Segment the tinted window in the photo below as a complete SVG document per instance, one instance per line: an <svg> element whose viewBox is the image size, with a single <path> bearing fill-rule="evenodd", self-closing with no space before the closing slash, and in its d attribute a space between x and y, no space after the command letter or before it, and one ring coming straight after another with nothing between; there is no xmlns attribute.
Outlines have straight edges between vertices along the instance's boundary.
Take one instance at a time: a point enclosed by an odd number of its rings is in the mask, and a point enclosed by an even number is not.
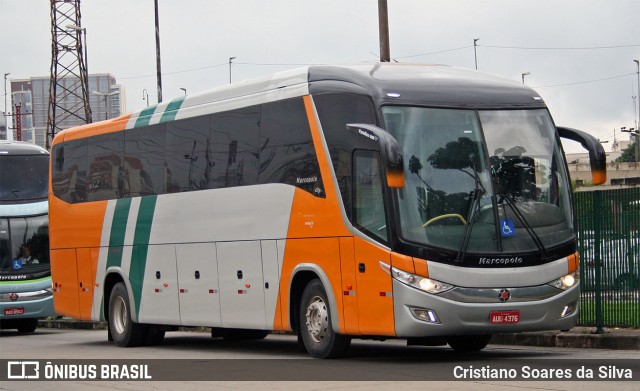
<svg viewBox="0 0 640 391"><path fill-rule="evenodd" d="M301 98L292 99L263 105L260 132L260 183L283 183L296 186L315 195L324 197L324 189L314 146L304 105Z"/></svg>
<svg viewBox="0 0 640 391"><path fill-rule="evenodd" d="M0 156L0 200L15 201L19 200L43 198L47 198L49 156L45 154L40 155L10 155Z"/></svg>
<svg viewBox="0 0 640 391"><path fill-rule="evenodd" d="M132 197L159 194L164 193L164 184L165 176L164 161L165 127L164 123L147 127L130 129L125 132L125 151L124 168L125 174L124 197Z"/></svg>
<svg viewBox="0 0 640 391"><path fill-rule="evenodd" d="M355 179L354 184L354 221L356 226L369 235L386 242L387 240L387 228L380 171L379 156L377 152L367 151L357 151L354 155L354 175Z"/></svg>
<svg viewBox="0 0 640 391"><path fill-rule="evenodd" d="M369 97L350 94L321 94L314 97L314 101L326 140L337 180L347 214L351 219L351 194L352 152L354 148L361 140L355 133L347 130L345 124L354 123L376 124L376 118L373 104Z"/></svg>
<svg viewBox="0 0 640 391"><path fill-rule="evenodd" d="M124 171L122 162L123 158L124 144L124 132L116 132L97 136L89 139L87 151L88 163L87 198L88 201L94 201L114 199L121 197L125 191L124 180Z"/></svg>
<svg viewBox="0 0 640 391"><path fill-rule="evenodd" d="M0 219L0 275L25 274L35 278L42 277L49 274L49 251L48 218L46 214L41 216L19 217L8 219Z"/></svg>
<svg viewBox="0 0 640 391"><path fill-rule="evenodd" d="M214 166L213 157L213 147L210 129L210 116L205 116L167 123L166 145L167 187L167 193L190 191L209 188L212 184L212 170Z"/></svg>
<svg viewBox="0 0 640 391"><path fill-rule="evenodd" d="M69 203L82 202L86 201L86 167L87 139L67 141L62 145L58 144L53 150L53 157L54 161L52 173L52 185L54 194L59 198Z"/></svg>
<svg viewBox="0 0 640 391"><path fill-rule="evenodd" d="M260 114L259 107L251 107L213 115L211 124L212 130L212 165L209 183L209 188L216 188L258 184L258 157L259 127Z"/></svg>

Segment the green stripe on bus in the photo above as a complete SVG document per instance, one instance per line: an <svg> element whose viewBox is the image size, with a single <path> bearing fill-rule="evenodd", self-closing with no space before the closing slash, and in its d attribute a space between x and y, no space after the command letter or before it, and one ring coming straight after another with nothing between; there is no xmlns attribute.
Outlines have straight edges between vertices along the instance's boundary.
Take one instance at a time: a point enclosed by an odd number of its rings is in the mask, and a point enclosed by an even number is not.
<svg viewBox="0 0 640 391"><path fill-rule="evenodd" d="M156 204L157 196L147 196L141 198L136 224L133 242L134 248L132 254L131 265L129 275L131 285L135 304L136 314L139 314L139 311L145 272L151 228Z"/></svg>
<svg viewBox="0 0 640 391"><path fill-rule="evenodd" d="M142 110L139 115L134 126L135 128L139 127L146 126L149 124L151 118L155 111L157 107L158 106L152 106Z"/></svg>
<svg viewBox="0 0 640 391"><path fill-rule="evenodd" d="M126 231L128 216L131 204L131 198L123 198L117 200L113 216L109 241L109 246L106 269L112 266L120 266L122 262L122 254Z"/></svg>
<svg viewBox="0 0 640 391"><path fill-rule="evenodd" d="M173 100L167 105L166 109L162 115L160 122L166 122L174 120L184 100L184 97L180 97Z"/></svg>

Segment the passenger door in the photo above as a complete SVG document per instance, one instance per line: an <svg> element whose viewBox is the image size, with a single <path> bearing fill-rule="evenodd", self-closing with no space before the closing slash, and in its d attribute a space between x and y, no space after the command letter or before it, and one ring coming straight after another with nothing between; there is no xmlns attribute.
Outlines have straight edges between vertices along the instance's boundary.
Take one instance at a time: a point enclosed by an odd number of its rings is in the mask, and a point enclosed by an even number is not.
<svg viewBox="0 0 640 391"><path fill-rule="evenodd" d="M378 152L366 150L356 150L354 154L353 166L354 174L354 198L353 203L354 223L370 240L359 237L354 238L356 276L357 288L356 292L360 334L368 335L395 335L393 308L392 285L390 275L380 267L380 261L390 265L390 252L385 246L388 240L388 230L383 191L383 177L381 173L381 166Z"/></svg>

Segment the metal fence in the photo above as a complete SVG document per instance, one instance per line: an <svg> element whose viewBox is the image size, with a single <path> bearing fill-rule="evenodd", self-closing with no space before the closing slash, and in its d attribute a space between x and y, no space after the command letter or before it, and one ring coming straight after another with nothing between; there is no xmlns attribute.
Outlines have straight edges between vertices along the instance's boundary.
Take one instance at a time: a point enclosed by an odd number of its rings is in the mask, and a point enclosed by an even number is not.
<svg viewBox="0 0 640 391"><path fill-rule="evenodd" d="M603 327L640 327L640 187L622 189L574 193L575 209L578 227L578 246L580 254L581 286L581 297L579 325L588 326L596 326L599 330Z"/></svg>

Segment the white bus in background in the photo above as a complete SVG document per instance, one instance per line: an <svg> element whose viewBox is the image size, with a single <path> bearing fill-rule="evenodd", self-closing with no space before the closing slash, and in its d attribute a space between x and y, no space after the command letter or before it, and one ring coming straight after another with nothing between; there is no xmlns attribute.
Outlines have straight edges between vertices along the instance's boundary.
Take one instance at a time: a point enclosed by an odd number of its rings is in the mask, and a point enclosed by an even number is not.
<svg viewBox="0 0 640 391"><path fill-rule="evenodd" d="M2 141L0 145L0 329L16 329L20 332L34 332L40 319L54 315L51 276L49 256L48 213L47 188L49 153L44 149L31 143Z"/></svg>

